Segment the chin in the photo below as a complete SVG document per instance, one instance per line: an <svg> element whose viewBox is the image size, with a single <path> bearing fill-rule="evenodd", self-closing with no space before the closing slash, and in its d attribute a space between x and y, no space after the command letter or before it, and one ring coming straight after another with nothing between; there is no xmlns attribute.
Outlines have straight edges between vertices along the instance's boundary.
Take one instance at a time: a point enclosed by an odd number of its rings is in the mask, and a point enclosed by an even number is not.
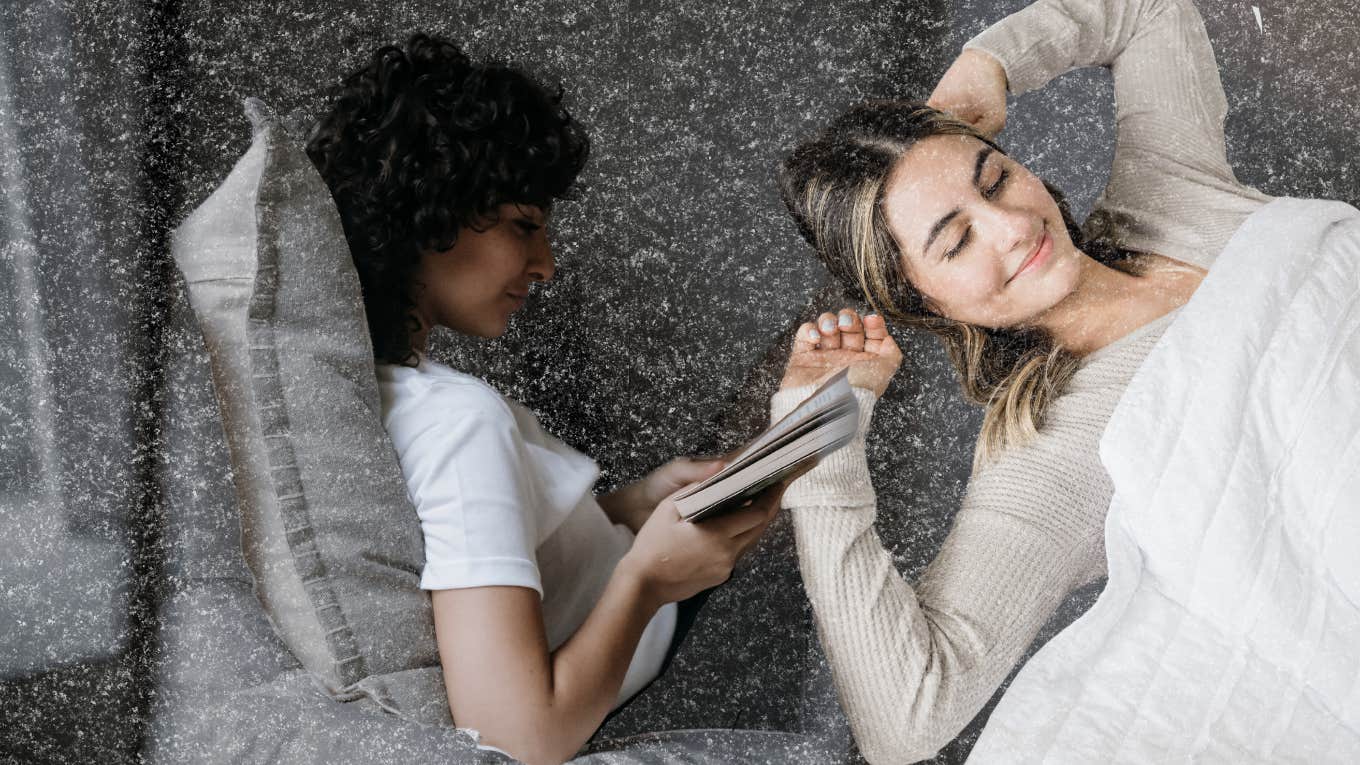
<svg viewBox="0 0 1360 765"><path fill-rule="evenodd" d="M1049 275L1053 278L1043 285L1044 289L1040 301L1041 305L1027 324L1031 324L1038 319L1065 302L1076 290L1077 282L1073 274L1058 272Z"/></svg>
<svg viewBox="0 0 1360 765"><path fill-rule="evenodd" d="M468 337L486 339L490 340L498 338L505 334L508 328L508 322L503 322L499 324L489 324L465 327L460 329L454 330L461 334Z"/></svg>

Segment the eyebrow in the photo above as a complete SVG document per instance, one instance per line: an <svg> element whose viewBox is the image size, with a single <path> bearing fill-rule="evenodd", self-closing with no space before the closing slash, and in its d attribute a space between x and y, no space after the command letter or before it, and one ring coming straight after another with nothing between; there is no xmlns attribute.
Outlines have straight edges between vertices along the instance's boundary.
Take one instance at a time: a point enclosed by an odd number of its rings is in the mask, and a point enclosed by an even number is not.
<svg viewBox="0 0 1360 765"><path fill-rule="evenodd" d="M934 240L961 211L961 208L955 208L935 222L930 230L925 244L923 248L922 254L928 252ZM976 154L974 169L972 177L972 183L975 187L980 181L983 168L988 157L994 150L991 146L985 146Z"/></svg>
<svg viewBox="0 0 1360 765"><path fill-rule="evenodd" d="M515 203L517 213L523 218L537 225L542 225L546 223L551 214L551 210L550 206L546 208L531 204L525 204Z"/></svg>

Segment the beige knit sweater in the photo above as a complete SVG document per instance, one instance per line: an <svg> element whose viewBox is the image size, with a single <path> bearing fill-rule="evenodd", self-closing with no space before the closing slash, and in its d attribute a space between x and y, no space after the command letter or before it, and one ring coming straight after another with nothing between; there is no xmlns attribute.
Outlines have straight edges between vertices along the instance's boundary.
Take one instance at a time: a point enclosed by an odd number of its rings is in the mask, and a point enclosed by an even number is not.
<svg viewBox="0 0 1360 765"><path fill-rule="evenodd" d="M840 697L862 754L872 763L907 762L932 756L972 719L1016 664L1038 631L1072 589L1105 575L1103 525L1113 488L1098 456L1099 438L1122 392L1175 311L1088 355L1065 393L1053 403L1035 442L1008 451L973 475L944 545L914 587L904 581L873 529L876 507L862 441L875 403L871 393L857 388L861 411L859 437L788 489L784 505L792 508L801 569ZM1112 68L1116 94L1117 140L1110 180L1087 224L1087 230L1133 250L1160 253L1207 269L1244 219L1270 198L1237 182L1226 160L1222 129L1226 105L1208 36L1191 0L1042 0L994 25L964 45L990 53L1004 66L1012 93L1029 91L1076 66L1099 65ZM781 391L772 399L772 417L780 418L811 391L810 387Z"/></svg>

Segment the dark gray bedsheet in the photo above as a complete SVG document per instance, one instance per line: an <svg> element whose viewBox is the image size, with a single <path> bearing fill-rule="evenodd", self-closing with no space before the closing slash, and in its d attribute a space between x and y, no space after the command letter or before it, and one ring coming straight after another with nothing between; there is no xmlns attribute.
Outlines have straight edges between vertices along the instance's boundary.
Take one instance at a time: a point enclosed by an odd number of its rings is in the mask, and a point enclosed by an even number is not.
<svg viewBox="0 0 1360 765"><path fill-rule="evenodd" d="M248 595L212 399L193 333L178 315L165 233L219 182L250 140L238 116L241 98L255 94L282 110L318 108L321 88L375 45L423 28L456 36L476 55L496 50L566 84L569 100L597 144L579 200L556 211L557 279L498 342L474 347L442 340L436 352L535 408L549 428L603 463L606 489L678 453L716 451L758 428L790 326L839 299L783 214L773 188L774 163L790 144L852 101L869 96L924 96L963 40L1023 1L967 0L724 3L409 1L390 3L35 1L0 3L0 599L0 760L21 762L244 761L448 762L473 756L460 738L325 700L298 671ZM630 741L637 760L685 751L759 761L764 743L791 744L814 762L854 756L800 588L788 525L779 522L737 576L714 597L672 670L596 736L595 747ZM1359 199L1355 162L1357 15L1343 0L1279 7L1225 1L1200 0L1229 95L1228 152L1240 179L1275 195ZM959 401L948 366L931 340L904 335L904 371L880 406L869 452L884 510L878 525L907 577L920 571L944 536L964 483L978 414ZM1109 78L1087 70L1014 102L1003 144L1087 210L1101 186L1112 140ZM755 730L744 742L716 733L650 740L645 731L681 728ZM985 712L937 760L962 762ZM1076 616L1096 591L1077 594L1047 632Z"/></svg>

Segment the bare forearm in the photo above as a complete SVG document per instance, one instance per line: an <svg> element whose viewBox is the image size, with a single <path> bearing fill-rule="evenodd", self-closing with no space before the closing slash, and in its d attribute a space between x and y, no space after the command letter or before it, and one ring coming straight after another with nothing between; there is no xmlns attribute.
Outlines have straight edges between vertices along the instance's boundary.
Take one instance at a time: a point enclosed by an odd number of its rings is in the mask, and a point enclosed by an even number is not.
<svg viewBox="0 0 1360 765"><path fill-rule="evenodd" d="M586 737L595 729L614 703L642 633L661 605L649 595L640 578L628 571L626 560L611 578L602 597L587 619L571 638L553 654L554 702L568 710L590 710Z"/></svg>
<svg viewBox="0 0 1360 765"><path fill-rule="evenodd" d="M573 756L598 727L614 704L643 631L660 606L649 595L639 579L622 564L612 577L600 599L585 621L568 640L550 655L548 671L542 691L530 698L512 728L499 736L482 731L488 742L506 750L527 763L559 763Z"/></svg>

